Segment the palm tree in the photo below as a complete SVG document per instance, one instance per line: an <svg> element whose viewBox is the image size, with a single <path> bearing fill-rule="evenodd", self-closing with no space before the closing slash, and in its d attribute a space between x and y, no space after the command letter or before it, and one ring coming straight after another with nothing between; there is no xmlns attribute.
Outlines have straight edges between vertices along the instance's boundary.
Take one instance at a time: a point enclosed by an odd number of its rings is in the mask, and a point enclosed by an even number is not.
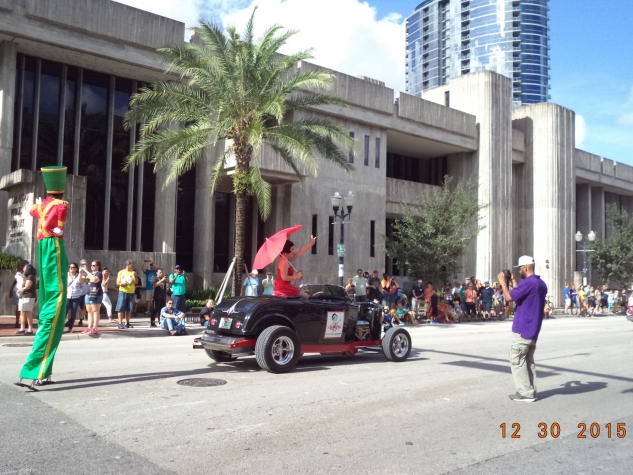
<svg viewBox="0 0 633 475"><path fill-rule="evenodd" d="M126 128L141 123L140 139L126 160L126 167L145 161L153 163L155 170L168 165L167 181L171 181L191 169L209 148L223 139L226 144L225 151L215 163L211 179L214 192L229 158L235 160L235 170L231 181L236 198L235 217L235 248L236 266L232 286L233 296L239 291L245 239L247 199L249 194L255 194L262 219L267 219L271 210L271 186L263 179L257 162L252 162L264 144L280 156L301 179L297 163L302 163L310 173L317 174L317 157L325 158L347 171L353 169L346 159L346 150L353 149L353 140L341 126L327 117L309 117L287 120L289 113L324 105L346 105L344 100L319 91L331 88L333 73L323 70L301 72L294 68L299 62L312 58L312 50L305 50L289 56L282 56L277 52L297 31L280 32L282 27L275 25L267 29L259 39L254 38L254 9L242 37L233 26L223 32L220 26L203 20L193 30L197 39L183 45L168 46L158 50L164 55L167 73L180 75L182 81L158 82L133 95L125 122Z"/></svg>

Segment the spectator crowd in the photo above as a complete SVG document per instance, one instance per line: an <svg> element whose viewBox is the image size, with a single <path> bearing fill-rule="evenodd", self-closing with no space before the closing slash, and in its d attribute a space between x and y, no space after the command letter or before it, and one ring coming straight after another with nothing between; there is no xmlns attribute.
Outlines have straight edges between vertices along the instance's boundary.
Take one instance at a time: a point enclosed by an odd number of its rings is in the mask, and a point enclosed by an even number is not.
<svg viewBox="0 0 633 475"><path fill-rule="evenodd" d="M65 325L68 333L72 333L75 326L86 327L81 333L92 335L98 334L101 306L105 307L106 314L110 323L118 323L118 329L131 329L130 319L137 309L138 304L144 302L152 327L159 326L174 335L186 334L185 325L186 297L188 277L180 265L176 265L172 273L168 275L148 259L143 262L141 271L144 275L145 283L135 268L132 260L125 260L125 267L114 274L98 260L92 260L89 265L87 259L81 259L79 263L73 262L69 263L67 275L67 297L66 302L67 316ZM33 335L33 309L36 301L37 277L34 267L24 261L19 264L10 293L16 312L16 334ZM117 320L113 320L113 307L108 291L118 291L115 309Z"/></svg>
<svg viewBox="0 0 633 475"><path fill-rule="evenodd" d="M89 261L82 259L77 263L70 263L67 275L67 331L72 334L74 326L86 327L82 333L93 335L98 334L102 304L110 323L117 323L119 329L131 328L130 319L143 301L152 327L159 326L173 335L186 334L185 315L188 277L179 264L169 274L149 260L143 261L140 276L131 260L125 261L125 267L114 274L98 260ZM347 279L345 290L350 299L360 302L372 301L383 305L386 325L459 323L467 321L507 320L513 312L513 304L504 302L504 295L500 283L470 277L463 282L445 282L440 286L419 279L407 296L395 276L383 273L381 278L377 269L371 273L358 269L356 275ZM563 290L565 313L583 317L609 313L626 313L628 308L633 306L633 291L608 289L606 285L586 285L578 287L567 282ZM10 293L16 312L16 334L33 335L33 311L36 300L37 278L34 267L23 261L18 267ZM273 273L269 271L261 281L254 269L243 281L240 291L241 296L273 295L274 283ZM209 298L200 313L200 325L208 325L215 302ZM108 291L119 291L115 309L117 320L113 320L113 306ZM544 309L547 318L552 310L548 301ZM299 288L303 283L297 280L296 284Z"/></svg>

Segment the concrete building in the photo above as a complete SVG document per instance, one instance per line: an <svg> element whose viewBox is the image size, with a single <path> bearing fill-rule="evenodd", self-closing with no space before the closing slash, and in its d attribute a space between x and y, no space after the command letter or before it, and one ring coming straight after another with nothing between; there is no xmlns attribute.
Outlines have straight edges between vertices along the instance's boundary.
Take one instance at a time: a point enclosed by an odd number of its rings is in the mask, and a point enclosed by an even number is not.
<svg viewBox="0 0 633 475"><path fill-rule="evenodd" d="M406 92L419 97L425 90L444 85L452 78L480 70L491 70L512 79L511 97L515 105L547 102L549 98L549 35L548 0L424 0L406 20L407 34L406 57L407 65Z"/></svg>
<svg viewBox="0 0 633 475"><path fill-rule="evenodd" d="M394 91L378 81L336 73L332 93L346 99L351 106L315 108L310 114L334 116L357 138L357 150L348 157L356 169L348 175L326 162L320 166L318 176L299 180L281 159L264 148L259 159L263 174L273 186L273 213L265 223L259 218L254 199L250 203L246 258L249 263L264 239L283 227L301 223L305 227L292 237L301 246L315 233L318 244L298 261L309 282L337 282L338 260L336 249L339 227L334 225L330 198L335 192L356 194L356 202L346 232L346 277L358 269L386 271L408 279L385 255L381 247L394 219L402 216L402 207L441 184L445 173L457 178L479 177L479 201L488 205L481 215L485 228L463 256L463 274L491 279L525 253L533 255L554 299L560 303L562 288L583 265L575 253L574 233L592 230L605 237L605 204L614 203L632 212L633 168L574 148L574 112L555 104L543 103L512 108L513 79L491 71L478 71L450 79L447 83L425 92L425 99ZM177 262L194 273L198 286L218 285L232 258L234 199L227 180L215 194L210 194L209 173L224 144L208 152L195 169L166 186L164 171L142 166L122 173L121 162L135 142L137 131L126 131L121 124L132 93L147 82L170 79L163 74L157 46L184 41L184 24L106 0L60 0L54 4L32 0L0 0L0 190L3 248L32 259L33 225L27 210L42 188L37 169L43 165L66 164L70 171L68 197L74 222L66 243L71 256L99 258L111 269L121 268L123 259L152 259L169 270ZM304 62L295 66L304 71L317 67Z"/></svg>

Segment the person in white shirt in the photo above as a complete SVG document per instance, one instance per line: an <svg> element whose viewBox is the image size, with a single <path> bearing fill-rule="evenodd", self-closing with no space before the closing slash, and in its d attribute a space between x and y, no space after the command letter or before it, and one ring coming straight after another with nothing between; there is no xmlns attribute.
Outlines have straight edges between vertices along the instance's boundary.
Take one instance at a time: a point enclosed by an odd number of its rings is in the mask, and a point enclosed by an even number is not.
<svg viewBox="0 0 633 475"><path fill-rule="evenodd" d="M257 277L258 273L256 270L252 270L250 276L248 276L244 279L240 295L243 296L257 296L258 294L259 279Z"/></svg>

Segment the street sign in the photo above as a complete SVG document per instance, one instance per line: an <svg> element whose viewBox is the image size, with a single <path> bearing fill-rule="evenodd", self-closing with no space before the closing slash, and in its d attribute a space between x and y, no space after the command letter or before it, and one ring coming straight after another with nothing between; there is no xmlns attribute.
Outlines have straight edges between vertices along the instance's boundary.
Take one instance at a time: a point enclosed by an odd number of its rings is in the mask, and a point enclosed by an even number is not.
<svg viewBox="0 0 633 475"><path fill-rule="evenodd" d="M345 244L337 244L337 253L338 257L345 257Z"/></svg>

